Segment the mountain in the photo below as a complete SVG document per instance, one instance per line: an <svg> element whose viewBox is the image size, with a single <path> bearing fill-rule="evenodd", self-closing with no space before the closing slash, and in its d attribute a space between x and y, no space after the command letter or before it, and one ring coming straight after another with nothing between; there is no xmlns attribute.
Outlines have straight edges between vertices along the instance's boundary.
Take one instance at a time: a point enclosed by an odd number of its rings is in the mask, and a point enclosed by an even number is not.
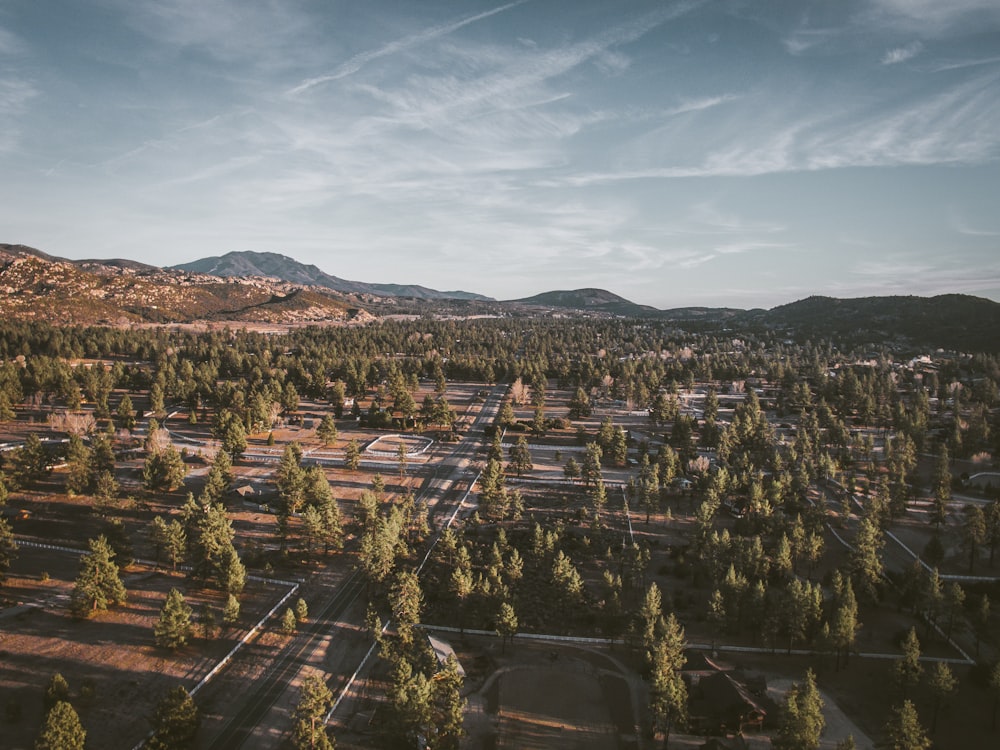
<svg viewBox="0 0 1000 750"><path fill-rule="evenodd" d="M931 297L905 296L889 296L841 299L821 296L814 296L765 311L751 311L740 318L746 322L760 322L771 327L780 327L795 331L804 336L832 336L855 342L880 342L895 338L938 348L979 351L1000 351L1000 303L974 296L961 294L947 294Z"/></svg>
<svg viewBox="0 0 1000 750"><path fill-rule="evenodd" d="M406 297L429 300L450 299L491 301L489 297L462 291L440 291L417 285L368 283L345 280L327 273L312 264L307 265L283 255L269 252L235 251L221 256L215 256L173 266L173 269L226 277L261 276L278 278L294 284L323 287L346 294L365 294L377 296Z"/></svg>
<svg viewBox="0 0 1000 750"><path fill-rule="evenodd" d="M36 320L65 325L122 325L147 322L172 323L206 320L294 324L371 318L366 312L325 290L302 289L286 282L260 278L237 280L173 270L122 260L92 260L72 261L55 257L25 246L0 244L0 316L7 319Z"/></svg>
<svg viewBox="0 0 1000 750"><path fill-rule="evenodd" d="M550 308L636 317L648 316L659 312L654 308L634 303L620 296L603 289L586 288L574 290L562 290L546 292L529 297L510 301L505 304L535 308Z"/></svg>

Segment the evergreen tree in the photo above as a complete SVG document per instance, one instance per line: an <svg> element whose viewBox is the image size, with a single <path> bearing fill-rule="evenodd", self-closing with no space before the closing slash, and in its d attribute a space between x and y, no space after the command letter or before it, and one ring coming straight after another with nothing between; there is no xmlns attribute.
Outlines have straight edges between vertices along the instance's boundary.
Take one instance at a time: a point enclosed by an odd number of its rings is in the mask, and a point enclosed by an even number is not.
<svg viewBox="0 0 1000 750"><path fill-rule="evenodd" d="M201 717L193 698L183 686L178 685L167 693L157 705L152 721L154 733L145 746L151 750L183 750L194 746L197 733L200 726Z"/></svg>
<svg viewBox="0 0 1000 750"><path fill-rule="evenodd" d="M997 661L990 671L987 685L993 700L991 718L991 729L996 730L998 708L1000 708L1000 661Z"/></svg>
<svg viewBox="0 0 1000 750"><path fill-rule="evenodd" d="M834 577L834 608L830 622L830 637L837 652L836 657L836 670L840 668L841 654L843 654L845 666L848 654L853 647L856 639L857 633L861 626L858 620L858 607L850 577L843 577L837 572Z"/></svg>
<svg viewBox="0 0 1000 750"><path fill-rule="evenodd" d="M907 697L909 690L917 685L923 672L923 668L920 662L920 645L915 628L911 628L902 644L903 653L900 659L896 660L893 665L893 672L895 680L900 687L904 700Z"/></svg>
<svg viewBox="0 0 1000 750"><path fill-rule="evenodd" d="M117 422L120 429L131 431L136 427L136 413L129 395L125 394L119 403L117 411Z"/></svg>
<svg viewBox="0 0 1000 750"><path fill-rule="evenodd" d="M461 696L463 685L463 679L458 669L458 662L453 654L449 654L442 669L434 677L432 683L432 699L434 707L434 719L436 739L435 746L447 750L458 750L460 741L465 733L463 726L463 714L466 702Z"/></svg>
<svg viewBox="0 0 1000 750"><path fill-rule="evenodd" d="M0 516L0 584L6 579L6 575L17 556L18 547L15 540L12 527L8 521L4 518Z"/></svg>
<svg viewBox="0 0 1000 750"><path fill-rule="evenodd" d="M221 447L216 453L206 481L202 496L207 502L222 502L233 480L232 461L230 455Z"/></svg>
<svg viewBox="0 0 1000 750"><path fill-rule="evenodd" d="M685 647L684 632L671 613L667 618L663 634L654 645L651 660L650 695L650 709L653 717L654 727L664 732L664 747L668 747L670 734L674 726L683 725L687 719L687 706L688 698L686 686L680 674L686 660L682 653Z"/></svg>
<svg viewBox="0 0 1000 750"><path fill-rule="evenodd" d="M779 729L772 741L772 746L777 750L815 750L819 748L820 738L825 725L825 720L822 713L823 703L815 683L815 676L812 670L807 670L804 685L793 684L786 695Z"/></svg>
<svg viewBox="0 0 1000 750"><path fill-rule="evenodd" d="M192 569L190 575L194 580L206 581L213 577L218 588L239 595L245 583L246 572L233 545L234 531L222 505L215 503L197 503L190 495L183 509L184 527L187 536L189 557Z"/></svg>
<svg viewBox="0 0 1000 750"><path fill-rule="evenodd" d="M947 445L942 445L931 481L932 485L932 504L929 516L932 523L938 528L946 521L948 504L951 498L951 485L950 460Z"/></svg>
<svg viewBox="0 0 1000 750"><path fill-rule="evenodd" d="M401 571L397 576L390 593L390 602L397 631L402 642L407 645L412 639L413 627L420 623L420 617L423 604L423 595L417 575L410 571Z"/></svg>
<svg viewBox="0 0 1000 750"><path fill-rule="evenodd" d="M287 635L293 634L297 629L298 621L292 608L287 608L281 619L281 632Z"/></svg>
<svg viewBox="0 0 1000 750"><path fill-rule="evenodd" d="M187 544L184 527L175 518L168 523L161 516L157 516L153 520L149 534L151 543L155 551L156 561L159 562L161 551L165 556L167 561L171 564L172 568L176 570L177 563L183 560Z"/></svg>
<svg viewBox="0 0 1000 750"><path fill-rule="evenodd" d="M78 715L69 702L59 700L46 714L41 730L34 746L36 750L83 750L86 738L86 732L83 728Z"/></svg>
<svg viewBox="0 0 1000 750"><path fill-rule="evenodd" d="M507 469L514 471L518 477L531 471L533 467L532 459L526 437L521 434L515 444L510 449L510 462Z"/></svg>
<svg viewBox="0 0 1000 750"><path fill-rule="evenodd" d="M66 679L59 673L57 672L52 675L46 688L44 704L45 710L47 711L54 707L56 703L61 701L68 702L70 689Z"/></svg>
<svg viewBox="0 0 1000 750"><path fill-rule="evenodd" d="M945 662L935 662L928 678L928 684L932 697L932 710L931 733L936 732L939 713L941 708L945 706L957 687L957 682L949 665Z"/></svg>
<svg viewBox="0 0 1000 750"><path fill-rule="evenodd" d="M591 416L592 411L589 397L582 387L578 387L569 402L569 411L568 416L572 421Z"/></svg>
<svg viewBox="0 0 1000 750"><path fill-rule="evenodd" d="M347 445L345 451L344 466L351 471L356 471L360 465L360 458L361 454L359 445L356 439L352 439Z"/></svg>
<svg viewBox="0 0 1000 750"><path fill-rule="evenodd" d="M505 652L505 647L507 642L512 640L518 631L519 623L513 606L508 602L504 601L500 605L496 620L496 631L502 640L502 652Z"/></svg>
<svg viewBox="0 0 1000 750"><path fill-rule="evenodd" d="M973 575L976 560L978 556L979 547L987 540L987 517L980 506L970 504L965 509L965 518L962 528L961 545L969 553L969 574Z"/></svg>
<svg viewBox="0 0 1000 750"><path fill-rule="evenodd" d="M242 419L235 413L227 409L223 409L218 413L213 430L214 436L221 441L222 448L229 456L234 461L239 459L247 449L247 439L246 428Z"/></svg>
<svg viewBox="0 0 1000 750"><path fill-rule="evenodd" d="M601 448L597 443L589 443L586 447L583 465L581 474L585 487L589 487L589 485L602 477L600 463L603 455Z"/></svg>
<svg viewBox="0 0 1000 750"><path fill-rule="evenodd" d="M326 730L325 717L333 704L332 694L322 677L311 673L303 681L300 690L300 696L293 713L292 743L295 750L333 750L334 744Z"/></svg>
<svg viewBox="0 0 1000 750"><path fill-rule="evenodd" d="M13 475L20 485L27 486L41 479L52 471L49 462L49 457L45 447L36 433L30 433L26 438L23 446L13 452L13 459L12 463Z"/></svg>
<svg viewBox="0 0 1000 750"><path fill-rule="evenodd" d="M90 470L91 450L83 442L82 438L76 434L70 434L66 459L68 473L66 484L67 493L71 495L82 494L88 492L91 486L91 474Z"/></svg>
<svg viewBox="0 0 1000 750"><path fill-rule="evenodd" d="M308 606L305 600L301 597L297 599L295 607L295 614L297 622L301 623L305 622L308 616Z"/></svg>
<svg viewBox="0 0 1000 750"><path fill-rule="evenodd" d="M154 451L147 456L142 472L144 485L147 489L172 491L183 484L186 468L180 455L171 444L165 447Z"/></svg>
<svg viewBox="0 0 1000 750"><path fill-rule="evenodd" d="M191 621L192 609L185 601L184 596L175 588L171 588L160 611L159 619L154 627L154 635L156 643L159 647L175 650L185 645L191 635L192 625Z"/></svg>
<svg viewBox="0 0 1000 750"><path fill-rule="evenodd" d="M75 582L71 598L71 609L77 617L86 617L94 612L106 610L110 604L120 605L125 603L126 591L119 574L119 570L114 561L115 554L104 536L89 540L90 552L82 556L80 571Z"/></svg>
<svg viewBox="0 0 1000 750"><path fill-rule="evenodd" d="M893 708L890 718L884 727L886 739L882 746L889 750L929 750L931 743L919 722L919 717L915 707L911 701L905 699L902 704Z"/></svg>
<svg viewBox="0 0 1000 750"><path fill-rule="evenodd" d="M223 624L233 626L238 622L240 614L240 603L236 596L231 593L227 595L227 601L223 609Z"/></svg>
<svg viewBox="0 0 1000 750"><path fill-rule="evenodd" d="M325 414L317 428L316 434L326 447L330 447L336 442L338 434L336 426L333 419L330 414Z"/></svg>
<svg viewBox="0 0 1000 750"><path fill-rule="evenodd" d="M860 522L854 549L851 554L852 573L860 591L871 600L878 601L881 585L881 581L884 568L882 558L882 551L884 547L884 540L883 535L877 524L871 518L865 517Z"/></svg>

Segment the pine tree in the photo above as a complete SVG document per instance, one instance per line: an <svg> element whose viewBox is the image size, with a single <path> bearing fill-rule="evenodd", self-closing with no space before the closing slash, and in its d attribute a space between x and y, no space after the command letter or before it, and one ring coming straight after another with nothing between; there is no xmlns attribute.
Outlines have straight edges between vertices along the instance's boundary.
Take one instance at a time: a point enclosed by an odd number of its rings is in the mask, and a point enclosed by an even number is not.
<svg viewBox="0 0 1000 750"><path fill-rule="evenodd" d="M134 430L136 423L136 413L129 395L125 394L119 403L117 411L117 420L119 428L130 431Z"/></svg>
<svg viewBox="0 0 1000 750"><path fill-rule="evenodd" d="M35 750L83 750L86 738L86 732L83 728L78 715L69 702L59 700L47 713L39 735L35 743Z"/></svg>
<svg viewBox="0 0 1000 750"><path fill-rule="evenodd" d="M322 441L325 446L330 447L336 442L338 435L337 429L333 419L330 414L325 414L317 428L316 435Z"/></svg>
<svg viewBox="0 0 1000 750"><path fill-rule="evenodd" d="M815 683L815 676L812 670L807 670L804 685L793 684L786 696L780 726L772 744L775 750L816 750L819 746L821 735L825 725L825 720L822 713L823 703Z"/></svg>
<svg viewBox="0 0 1000 750"><path fill-rule="evenodd" d="M434 707L434 723L437 736L435 746L447 750L458 750L460 741L465 733L463 726L463 714L466 702L461 696L464 681L458 670L458 662L453 654L449 654L442 669L434 677L432 683L432 699Z"/></svg>
<svg viewBox="0 0 1000 750"><path fill-rule="evenodd" d="M518 631L519 623L513 606L508 602L504 601L500 605L496 620L496 631L502 640L502 652L505 652L505 647L507 642L512 640Z"/></svg>
<svg viewBox="0 0 1000 750"><path fill-rule="evenodd" d="M165 554L167 561L171 563L172 568L176 569L177 563L183 559L186 547L186 534L182 525L175 519L168 523L160 516L156 516L153 520L149 533L150 542L154 548L157 564L159 561L161 552Z"/></svg>
<svg viewBox="0 0 1000 750"><path fill-rule="evenodd" d="M938 457L932 479L932 504L929 518L937 529L946 521L948 504L951 498L951 485L950 460L947 446L942 444L941 451Z"/></svg>
<svg viewBox="0 0 1000 750"><path fill-rule="evenodd" d="M903 698L906 699L909 689L917 685L923 672L923 668L920 662L920 645L915 628L911 628L902 644L903 654L900 659L896 660L893 665L893 672L895 679L901 690Z"/></svg>
<svg viewBox="0 0 1000 750"><path fill-rule="evenodd" d="M830 634L833 644L836 649L836 669L840 669L841 655L844 654L844 663L847 664L847 656L855 642L857 633L861 626L858 620L858 605L853 590L850 578L840 576L839 572L834 575L834 608L830 623Z"/></svg>
<svg viewBox="0 0 1000 750"><path fill-rule="evenodd" d="M306 602L303 598L299 598L296 603L295 608L295 615L298 623L304 623L308 616L308 606Z"/></svg>
<svg viewBox="0 0 1000 750"><path fill-rule="evenodd" d="M178 685L167 693L158 704L152 719L153 734L145 746L151 750L183 750L194 746L195 740L201 721L201 717L193 698L183 686Z"/></svg>
<svg viewBox="0 0 1000 750"><path fill-rule="evenodd" d="M945 706L957 687L957 682L949 665L945 662L935 662L928 678L928 686L932 695L933 703L931 729L932 734L936 732L938 716L941 708Z"/></svg>
<svg viewBox="0 0 1000 750"><path fill-rule="evenodd" d="M352 439L347 445L345 449L345 453L344 464L347 469L351 471L355 471L359 468L361 455L359 445L356 439Z"/></svg>
<svg viewBox="0 0 1000 750"><path fill-rule="evenodd" d="M325 716L333 705L332 693L320 675L312 674L304 678L300 691L300 697L293 713L292 743L296 750L333 750L334 745L326 731Z"/></svg>
<svg viewBox="0 0 1000 750"><path fill-rule="evenodd" d="M162 489L171 491L182 485L186 471L183 460L180 455L172 445L167 445L166 447L155 451L148 455L143 468L143 483L146 488L152 490Z"/></svg>
<svg viewBox="0 0 1000 750"><path fill-rule="evenodd" d="M293 634L297 629L298 621L292 608L287 608L281 619L281 632L287 635Z"/></svg>
<svg viewBox="0 0 1000 750"><path fill-rule="evenodd" d="M6 574L15 559L18 548L14 536L12 527L5 518L0 517L0 584L6 579Z"/></svg>
<svg viewBox="0 0 1000 750"><path fill-rule="evenodd" d="M212 466L207 477L202 496L207 502L222 502L233 480L232 461L230 455L221 447L216 453Z"/></svg>
<svg viewBox="0 0 1000 750"><path fill-rule="evenodd" d="M403 643L409 643L412 639L413 628L420 622L420 617L423 604L423 595L417 575L411 571L401 571L397 576L390 593L390 603L398 634Z"/></svg>
<svg viewBox="0 0 1000 750"><path fill-rule="evenodd" d="M52 675L46 688L44 704L46 711L50 710L57 703L61 701L69 702L69 686L66 680L60 673L57 672Z"/></svg>
<svg viewBox="0 0 1000 750"><path fill-rule="evenodd" d="M893 708L890 718L883 729L887 739L882 746L889 750L929 750L931 743L920 724L918 715L915 707L911 701L905 699L902 704Z"/></svg>
<svg viewBox="0 0 1000 750"><path fill-rule="evenodd" d="M666 619L661 633L656 638L650 658L651 675L650 680L650 710L653 716L654 726L665 733L664 747L668 747L670 732L674 726L684 724L687 719L687 690L681 675L681 671L686 661L683 652L686 647L684 631L672 613Z"/></svg>
<svg viewBox="0 0 1000 750"><path fill-rule="evenodd" d="M860 592L873 601L878 601L883 571L882 551L884 546L884 539L881 531L876 523L872 519L865 517L860 521L859 528L855 542L855 548L851 555L852 571Z"/></svg>
<svg viewBox="0 0 1000 750"><path fill-rule="evenodd" d="M240 614L240 604L238 599L232 594L228 594L226 603L223 609L223 623L230 626L234 625L238 622Z"/></svg>
<svg viewBox="0 0 1000 750"><path fill-rule="evenodd" d="M118 567L114 562L115 554L103 535L89 541L90 552L82 556L80 571L75 582L71 598L71 609L77 617L86 617L94 612L106 610L109 605L123 605L126 598L126 591L120 577Z"/></svg>
<svg viewBox="0 0 1000 750"><path fill-rule="evenodd" d="M191 634L192 626L191 621L192 609L185 601L184 597L176 588L172 588L168 594L160 612L158 621L154 627L154 635L156 643L159 647L175 650L185 645Z"/></svg>
<svg viewBox="0 0 1000 750"><path fill-rule="evenodd" d="M518 477L532 470L533 464L526 437L521 434L515 444L510 449L510 462L507 469L514 471Z"/></svg>

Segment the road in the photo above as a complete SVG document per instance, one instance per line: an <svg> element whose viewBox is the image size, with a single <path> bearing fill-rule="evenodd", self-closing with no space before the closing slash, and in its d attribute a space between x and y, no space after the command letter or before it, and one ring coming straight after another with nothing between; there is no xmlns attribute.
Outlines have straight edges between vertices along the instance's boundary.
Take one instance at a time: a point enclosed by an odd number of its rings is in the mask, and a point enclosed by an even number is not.
<svg viewBox="0 0 1000 750"><path fill-rule="evenodd" d="M211 747L232 750L244 747L257 732L258 727L273 729L272 725L280 721L272 710L281 700L303 668L336 628L364 588L364 578L358 570L354 570L325 600L303 628L286 644L275 658L266 675L255 681L236 711L212 740ZM493 422L507 387L499 384L490 390L473 421L459 442L438 462L417 493L417 501L427 504L429 521L437 531L432 544L436 541L442 530L461 510L461 502L474 482L477 473L474 464L478 449L483 445L484 427ZM332 689L346 690L348 686L339 684L345 675L337 674L327 680ZM358 628L361 623L351 623Z"/></svg>

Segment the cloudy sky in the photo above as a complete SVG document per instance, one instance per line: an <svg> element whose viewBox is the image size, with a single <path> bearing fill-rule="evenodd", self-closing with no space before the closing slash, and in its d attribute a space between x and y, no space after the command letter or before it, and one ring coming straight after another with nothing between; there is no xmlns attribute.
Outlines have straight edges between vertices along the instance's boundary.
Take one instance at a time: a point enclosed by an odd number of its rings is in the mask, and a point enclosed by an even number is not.
<svg viewBox="0 0 1000 750"><path fill-rule="evenodd" d="M841 296L967 292L1000 300L1000 0L516 0L5 0L0 6L0 242L23 243L65 258L126 257L166 266L235 250L278 251L347 279L421 284L511 298L547 290L597 286L661 308L695 304L769 307L813 294Z"/></svg>

